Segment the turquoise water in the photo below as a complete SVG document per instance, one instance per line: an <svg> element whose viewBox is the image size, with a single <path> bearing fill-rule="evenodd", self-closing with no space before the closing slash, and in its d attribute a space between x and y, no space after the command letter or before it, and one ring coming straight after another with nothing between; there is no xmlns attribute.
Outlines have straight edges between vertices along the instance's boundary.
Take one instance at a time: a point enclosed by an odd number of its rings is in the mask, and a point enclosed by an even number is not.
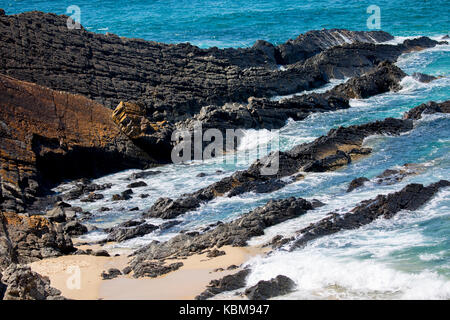
<svg viewBox="0 0 450 320"><path fill-rule="evenodd" d="M380 7L382 29L398 36L406 36L422 34L445 34L449 32L449 24L450 0L404 0L398 1L380 0L376 1L338 0L315 1L307 0L262 1L258 0L228 0L224 1L206 0L169 0L153 1L131 0L126 1L92 0L63 1L59 0L0 0L0 8L4 8L7 14L36 10L64 14L69 5L78 5L81 11L81 24L93 32L112 32L121 36L142 38L150 40L172 43L187 42L204 47L214 46L223 47L242 47L251 46L257 39L264 39L278 44L309 30L325 28L344 28L358 30L367 30L367 20L370 15L366 11L369 6L375 4Z"/></svg>
<svg viewBox="0 0 450 320"><path fill-rule="evenodd" d="M390 220L381 219L360 229L342 232L312 242L303 249L292 252L278 251L269 257L252 259L248 264L253 268L248 285L283 273L295 280L299 288L288 297L298 299L323 298L357 299L362 298L388 298L450 299L450 188L443 190L430 202L415 212L402 212ZM367 6L373 3L361 1L224 1L219 4L214 1L134 1L121 2L81 0L76 3L81 9L81 23L94 32L112 32L124 36L174 43L187 41L200 46L239 47L252 45L257 38L280 43L310 29L339 27L366 31ZM252 244L262 244L278 234L288 236L332 211L347 212L360 201L399 190L409 183L415 182L427 184L450 177L450 115L430 115L416 122L414 130L397 137L378 136L367 139L365 143L374 150L372 155L335 172L310 174L303 180L270 194L247 194L230 198L219 198L181 217L183 223L163 233L157 232L117 245L136 248L153 240L167 240L183 229L194 229L219 220L230 220L270 200L293 196L319 199L327 205L303 216L268 229L264 236L252 239ZM401 117L404 112L417 105L431 100L440 101L450 99L450 45L443 45L432 49L403 55L396 64L408 73L422 72L443 77L428 84L419 83L410 77L405 77L400 92L383 94L364 100L351 100L351 109L312 115L302 121L290 121L277 132L248 130L245 141L238 152L239 163L225 164L220 161L195 162L184 165L168 165L157 169L163 173L144 180L149 185L134 192L150 194L145 200L135 196L131 201L111 202L111 196L124 190L129 182L123 179L136 170L122 172L98 179L98 183L113 182L113 189L102 191L106 199L93 203L71 202L93 213L92 224L102 228L137 217L162 196L176 197L208 185L238 170L247 168L258 156L257 149L258 143L272 140L276 133L280 135L280 149L286 150L300 143L309 142L337 126L359 124L390 117ZM381 10L381 28L399 37L426 35L437 39L448 33L450 1L415 1L376 1ZM387 186L372 184L348 194L345 190L352 179L361 176L371 178L390 168L401 166L406 163L421 163L424 171L399 183ZM35 9L63 14L72 1L0 1L0 5L9 14ZM105 236L101 231L87 234L86 239L101 239ZM108 206L112 211L98 212L101 206ZM137 212L127 211L136 205L141 209ZM205 177L196 177L199 172L211 173ZM62 191L70 187L70 183L56 189ZM152 219L152 223L160 224L162 220ZM224 170L220 175L215 170Z"/></svg>

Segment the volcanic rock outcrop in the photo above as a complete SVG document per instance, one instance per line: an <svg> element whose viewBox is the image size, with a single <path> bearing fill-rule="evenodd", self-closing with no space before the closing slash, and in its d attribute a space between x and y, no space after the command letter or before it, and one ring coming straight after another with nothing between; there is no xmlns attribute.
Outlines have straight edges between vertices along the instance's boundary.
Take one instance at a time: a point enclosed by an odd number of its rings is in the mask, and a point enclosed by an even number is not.
<svg viewBox="0 0 450 320"><path fill-rule="evenodd" d="M387 118L387 119L366 124L347 127L340 127L329 131L327 135L318 138L312 142L299 145L286 152L274 152L252 164L249 169L237 172L209 186L190 194L186 194L175 200L164 198L158 199L145 216L169 219L199 207L201 203L209 201L216 197L226 195L230 197L247 192L265 193L277 190L285 186L288 182L279 178L294 175L300 171L309 172L324 172L338 169L365 155L370 154L371 150L362 146L364 139L371 135L380 134L399 134L413 129L413 120L406 120Z"/></svg>

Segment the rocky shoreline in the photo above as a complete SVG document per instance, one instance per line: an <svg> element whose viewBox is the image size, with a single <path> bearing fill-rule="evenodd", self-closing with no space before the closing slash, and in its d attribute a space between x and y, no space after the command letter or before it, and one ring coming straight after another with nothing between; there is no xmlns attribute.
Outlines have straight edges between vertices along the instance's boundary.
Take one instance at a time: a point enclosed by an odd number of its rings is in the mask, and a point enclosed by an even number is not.
<svg viewBox="0 0 450 320"><path fill-rule="evenodd" d="M90 179L133 168L148 169L169 163L174 142L170 138L175 130L193 130L196 124L224 132L228 129L280 129L290 119L297 121L306 119L310 114L349 109L349 99L363 99L401 89L401 81L408 75L394 64L402 54L434 47L447 42L421 37L395 45L383 44L394 37L383 31L362 32L339 29L311 31L278 46L262 40L245 49L203 49L187 44L172 45L91 33L84 29L68 31L65 16L36 12L8 16L0 9L0 104L2 108L0 125L0 299L28 299L47 300L64 299L60 291L51 286L50 280L31 270L28 264L45 259L71 255L110 256L106 250L78 249L71 239L93 230L84 223L91 213L62 201L78 199L82 202L94 202L104 197L97 192L111 188L112 184L94 184ZM450 101L421 104L405 113L403 119L390 118L380 121L332 129L325 135L284 152L274 152L252 164L248 169L236 172L206 187L175 199L160 197L138 220L134 219L104 230L109 236L99 244L125 241L179 224L177 218L218 197L231 197L250 192L271 193L311 173L334 171L371 154L372 149L364 147L364 140L371 135L397 135L414 130L414 122L425 114L450 112ZM165 242L154 241L132 253L125 269L109 268L100 275L106 281L117 277L154 278L183 269L183 259L200 255L215 259L226 254L222 247L246 247L250 239L264 234L265 229L303 215L323 205L320 201L300 198L271 200L229 222L218 222L201 231L188 230ZM275 237L270 244L274 249L287 248L300 250L307 242L339 231L358 228L379 218L390 218L401 210L415 210L428 201L441 189L450 185L449 181L443 180L427 186L411 184L397 192L364 201L349 212L339 216L334 213L302 230L293 238ZM245 279L251 271L235 266L238 271L219 280L213 280L203 293L198 292L197 299L206 299L223 292L244 289L240 294L250 299L266 299L290 293L295 287L294 281L282 275L247 288ZM116 200L128 200L135 189L146 185L141 178L161 173L153 170L130 175L128 188L112 197ZM421 168L406 167L395 171L385 171L375 183L396 183ZM346 82L323 93L311 93L275 100L274 96L290 95L322 87L333 79L349 78ZM80 181L73 189L63 194L55 194L51 189L63 181ZM276 175L263 175L261 170L275 157L280 159ZM348 192L361 188L369 179L360 176L349 184ZM159 226L146 222L147 218L161 218L169 221ZM415 78L427 83L436 78L416 73Z"/></svg>

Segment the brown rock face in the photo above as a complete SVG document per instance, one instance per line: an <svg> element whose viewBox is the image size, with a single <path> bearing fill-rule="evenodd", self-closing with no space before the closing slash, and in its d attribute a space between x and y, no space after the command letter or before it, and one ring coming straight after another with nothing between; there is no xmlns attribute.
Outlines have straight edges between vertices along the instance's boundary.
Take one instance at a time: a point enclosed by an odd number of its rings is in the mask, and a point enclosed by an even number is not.
<svg viewBox="0 0 450 320"><path fill-rule="evenodd" d="M79 177L92 177L127 168L142 167L153 161L132 143L116 126L111 119L111 111L99 104L84 97L53 90L5 76L0 74L0 106L1 110L0 121L0 203L3 209L21 211L38 196L46 192L48 187L64 179L71 179Z"/></svg>

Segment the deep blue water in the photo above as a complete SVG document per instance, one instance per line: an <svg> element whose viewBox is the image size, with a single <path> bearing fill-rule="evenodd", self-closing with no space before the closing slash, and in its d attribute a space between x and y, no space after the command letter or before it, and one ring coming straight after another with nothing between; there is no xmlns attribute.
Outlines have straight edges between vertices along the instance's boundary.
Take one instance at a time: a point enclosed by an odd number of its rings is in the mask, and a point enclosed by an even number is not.
<svg viewBox="0 0 450 320"><path fill-rule="evenodd" d="M381 219L361 229L343 232L314 241L305 248L294 252L278 252L267 258L257 258L249 262L253 267L249 285L282 273L297 281L298 289L290 298L433 298L450 299L450 191L448 187L439 193L431 202L415 212L403 212L390 220ZM9 14L32 10L65 13L68 6L75 4L81 8L81 23L92 32L111 32L123 36L174 43L187 41L200 46L239 47L252 45L259 38L279 44L308 30L324 28L344 28L367 31L367 8L373 1L196 1L84 1L1 1L0 6ZM182 217L183 223L162 234L157 232L119 245L134 248L153 240L166 240L182 229L199 227L220 220L230 220L270 200L292 196L321 199L326 206L298 218L268 229L264 236L252 240L252 244L263 243L278 234L292 235L294 231L322 218L330 211L346 212L360 201L395 191L412 182L427 184L450 177L450 117L446 115L433 115L416 122L414 130L398 137L370 137L365 143L374 150L372 155L335 172L311 175L272 194L245 194L238 197L219 198ZM311 141L336 126L358 124L390 117L401 117L404 112L417 105L431 100L440 101L450 99L450 45L445 45L428 50L403 55L396 64L408 73L422 72L443 77L428 84L422 84L409 77L403 79L401 92L384 94L363 100L353 100L351 109L313 115L300 122L289 121L280 131L280 149L286 150L299 143ZM139 216L160 196L176 197L208 185L237 170L246 168L259 155L255 152L258 142L272 140L274 132L248 130L246 140L237 155L242 161L232 164L212 161L185 165L170 165L159 168L163 173L146 179L148 186L134 191L151 195L144 200L136 196L128 202L112 202L111 195L124 190L128 182L124 180L132 171L119 173L98 179L98 183L114 182L113 189L103 191L105 199L91 204L71 202L93 213L92 224L101 227L107 226ZM448 33L450 1L380 1L376 3L381 8L381 28L398 37L425 35L438 39ZM405 163L418 163L424 166L423 172L387 187L373 184L349 194L344 191L350 181L359 176L374 177L386 169L400 166ZM95 232L88 235L87 239L103 238L104 234ZM204 178L196 177L199 172L212 173ZM112 211L98 212L101 206L108 206ZM140 212L127 211L138 205ZM59 186L62 191L71 184ZM250 157L244 162L246 150ZM214 174L219 168L224 174ZM151 223L162 223L156 219Z"/></svg>

